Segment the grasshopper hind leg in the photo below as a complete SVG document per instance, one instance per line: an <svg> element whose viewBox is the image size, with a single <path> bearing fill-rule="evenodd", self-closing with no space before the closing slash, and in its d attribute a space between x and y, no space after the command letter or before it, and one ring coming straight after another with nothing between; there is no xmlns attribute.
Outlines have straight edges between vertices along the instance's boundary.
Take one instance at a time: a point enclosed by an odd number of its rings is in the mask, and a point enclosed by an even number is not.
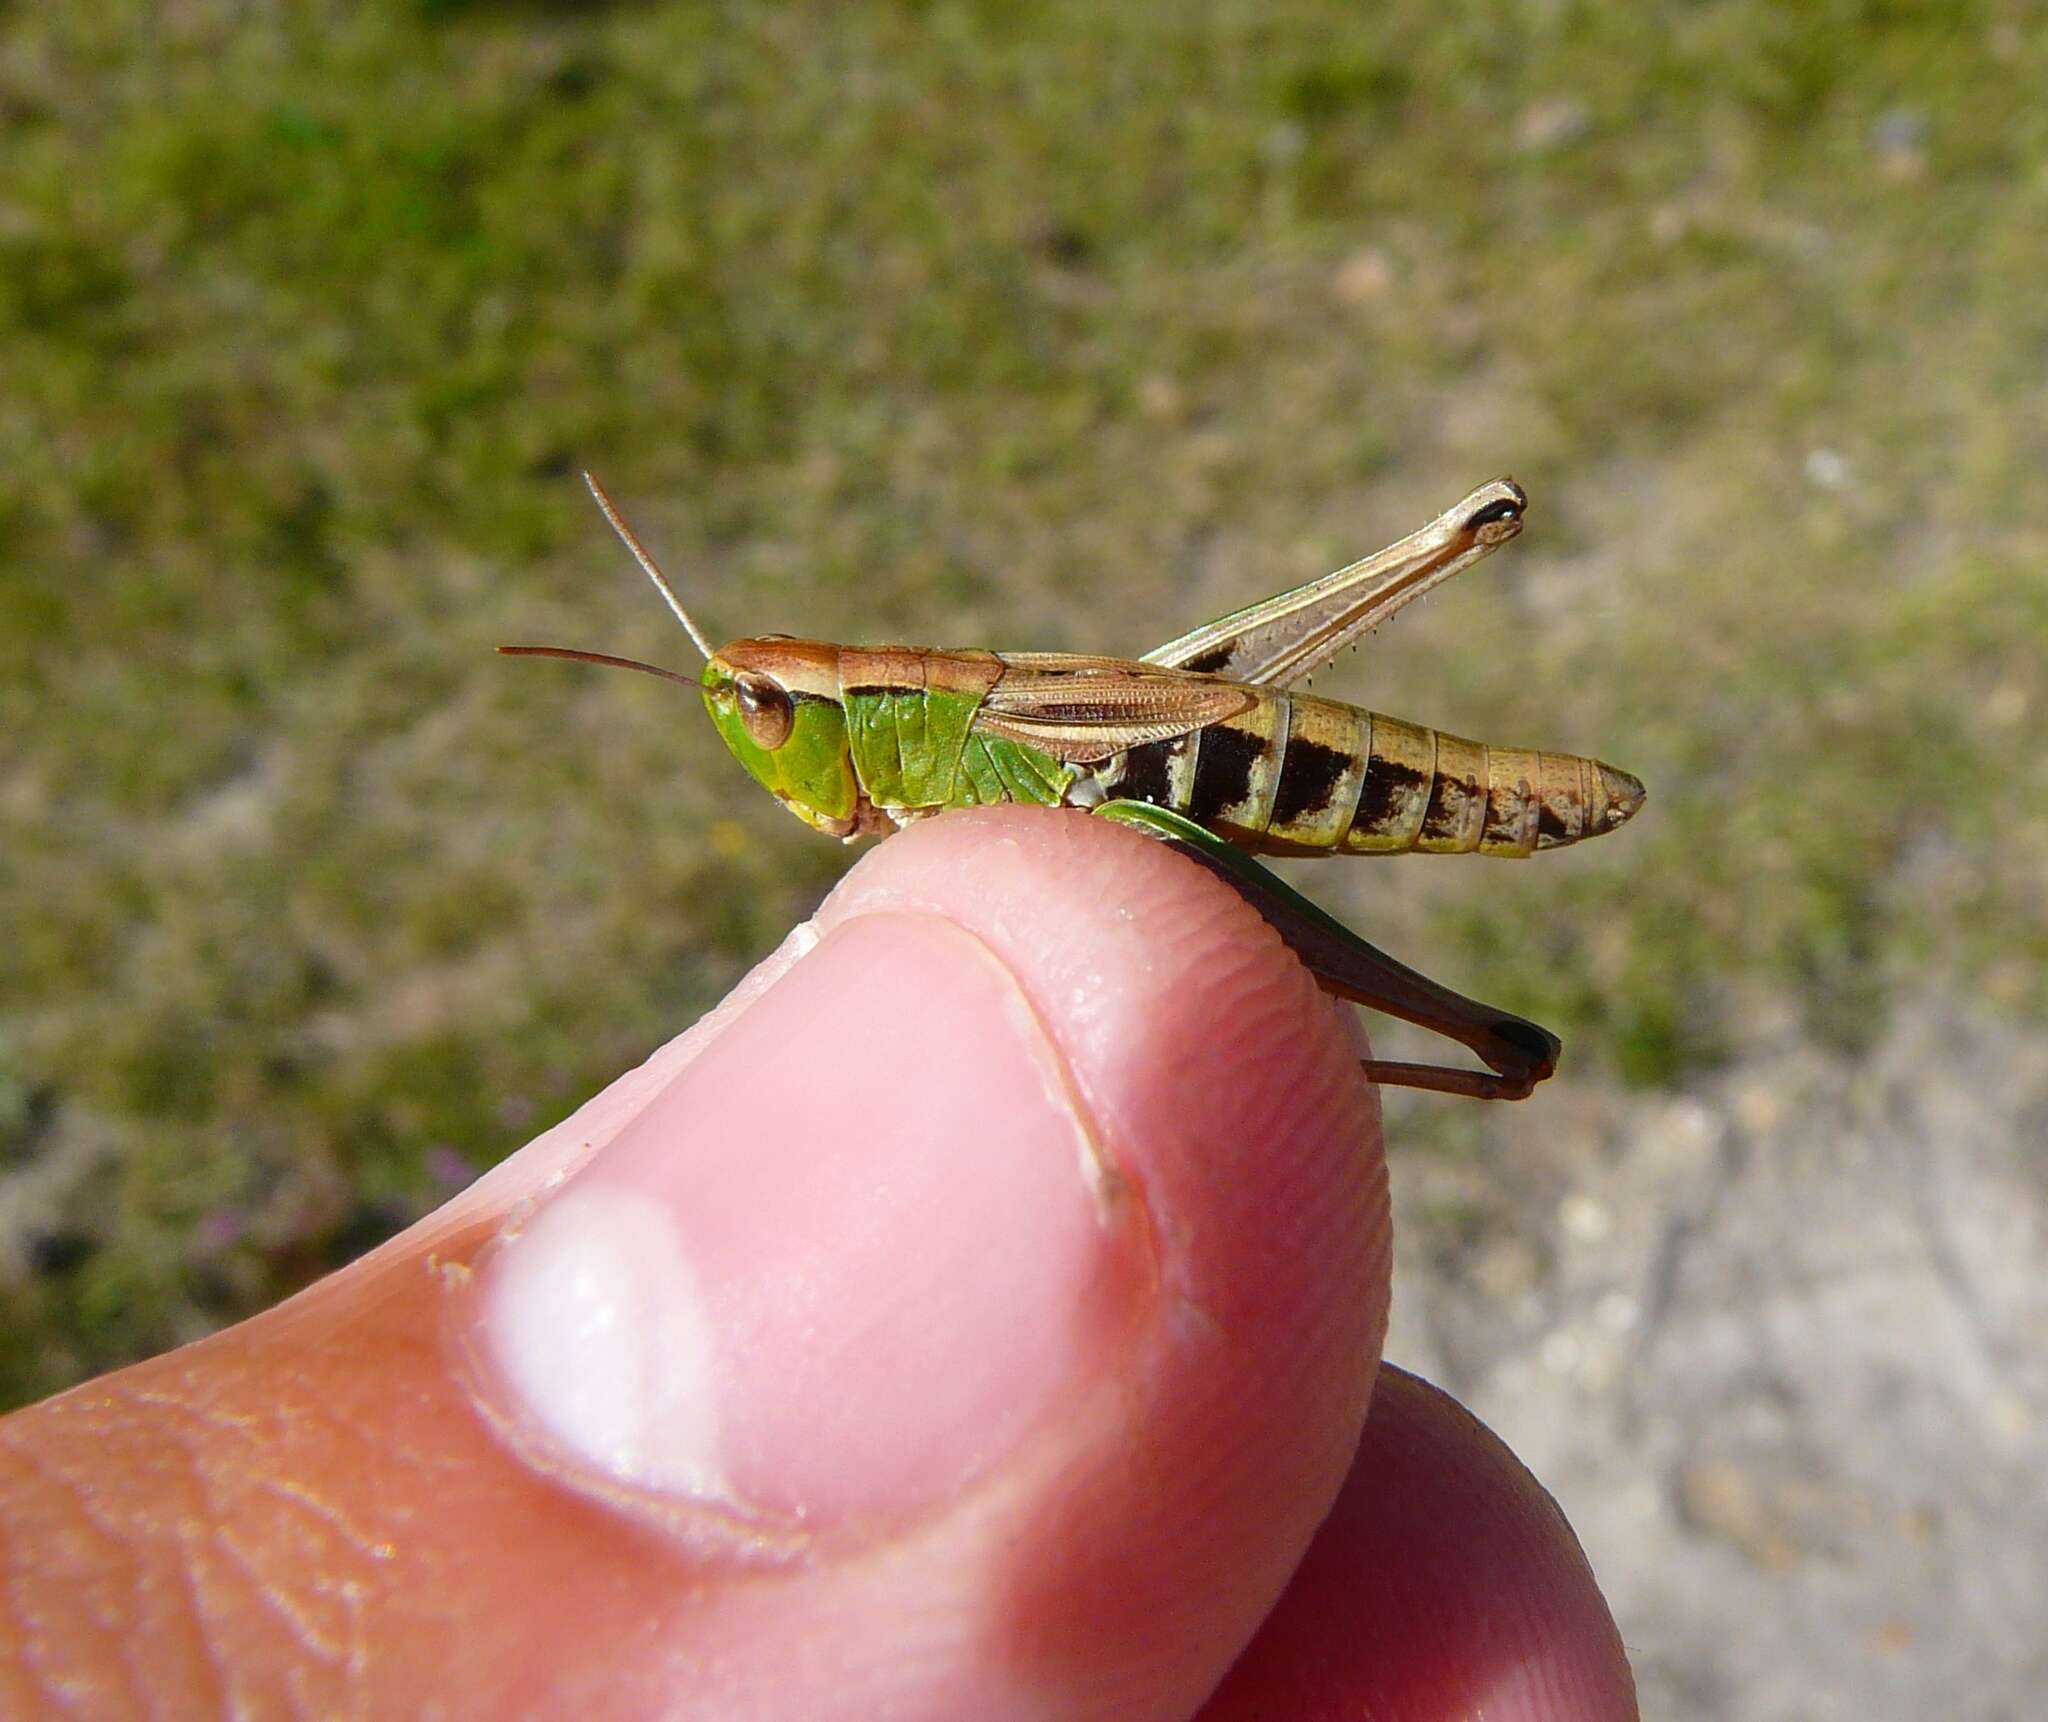
<svg viewBox="0 0 2048 1722"><path fill-rule="evenodd" d="M1176 813L1146 803L1114 799L1094 811L1157 838L1217 876L1262 915L1327 992L1437 1032L1464 1045L1491 1068L1485 1070L1381 1060L1360 1061L1372 1081L1482 1099L1519 1100L1554 1072L1560 1049L1559 1039L1533 1022L1453 992L1382 953L1227 842Z"/></svg>

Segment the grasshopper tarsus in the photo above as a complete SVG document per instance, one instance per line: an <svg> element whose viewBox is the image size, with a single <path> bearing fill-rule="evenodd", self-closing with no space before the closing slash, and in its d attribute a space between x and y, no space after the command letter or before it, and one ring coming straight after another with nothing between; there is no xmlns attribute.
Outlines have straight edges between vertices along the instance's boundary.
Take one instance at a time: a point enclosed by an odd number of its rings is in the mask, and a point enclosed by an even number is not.
<svg viewBox="0 0 2048 1722"><path fill-rule="evenodd" d="M1360 1060L1361 1067L1368 1079L1382 1086L1400 1086L1482 1100L1511 1101L1529 1098L1539 1078L1533 1076L1512 1078L1487 1072L1398 1061Z"/></svg>

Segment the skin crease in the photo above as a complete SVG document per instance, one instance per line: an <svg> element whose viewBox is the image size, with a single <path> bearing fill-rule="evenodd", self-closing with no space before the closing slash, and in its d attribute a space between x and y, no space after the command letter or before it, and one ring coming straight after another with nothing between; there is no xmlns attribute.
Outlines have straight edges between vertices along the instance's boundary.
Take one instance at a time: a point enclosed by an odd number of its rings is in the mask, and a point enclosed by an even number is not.
<svg viewBox="0 0 2048 1722"><path fill-rule="evenodd" d="M1259 920L1218 883L1141 836L1073 813L1003 809L947 816L890 839L714 1014L410 1232L274 1312L0 1421L0 1714L858 1717L1624 1717L1636 1714L1621 1644L1569 1527L1511 1454L1446 1398L1378 1362L1388 1287L1388 1218L1375 1098L1357 1074L1355 1037ZM562 1442L551 1394L589 1348L542 1349L524 1398L506 1362L522 1343L505 1294L595 1192L672 1216L714 1332L703 1381L733 1502L629 1488ZM725 1116L758 1120L760 1152L736 1154ZM815 1058L772 1057L796 1033Z"/></svg>

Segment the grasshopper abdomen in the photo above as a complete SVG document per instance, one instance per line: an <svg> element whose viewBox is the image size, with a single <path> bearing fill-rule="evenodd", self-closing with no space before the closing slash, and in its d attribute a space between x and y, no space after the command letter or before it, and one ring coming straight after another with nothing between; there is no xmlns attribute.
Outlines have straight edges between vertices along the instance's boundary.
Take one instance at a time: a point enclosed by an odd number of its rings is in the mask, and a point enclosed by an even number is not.
<svg viewBox="0 0 2048 1722"><path fill-rule="evenodd" d="M1339 702L1261 689L1252 708L1181 736L1135 747L1097 769L1103 787L1119 796L1168 808L1256 852L1296 855L1422 852L1523 856L1604 833L1625 821L1643 801L1642 785L1630 775L1592 758L1557 752L1495 747Z"/></svg>

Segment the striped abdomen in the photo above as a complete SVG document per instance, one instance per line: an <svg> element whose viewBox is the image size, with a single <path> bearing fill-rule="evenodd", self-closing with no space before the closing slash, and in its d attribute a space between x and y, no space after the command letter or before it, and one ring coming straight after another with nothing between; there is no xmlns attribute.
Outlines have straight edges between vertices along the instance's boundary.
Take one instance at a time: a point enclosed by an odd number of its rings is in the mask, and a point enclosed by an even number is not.
<svg viewBox="0 0 2048 1722"><path fill-rule="evenodd" d="M1337 702L1262 690L1253 709L1178 738L1131 748L1101 778L1108 793L1171 808L1256 853L1478 852L1517 857L1603 833L1624 822L1642 802L1643 788L1633 776L1597 761L1569 754L1493 747Z"/></svg>

